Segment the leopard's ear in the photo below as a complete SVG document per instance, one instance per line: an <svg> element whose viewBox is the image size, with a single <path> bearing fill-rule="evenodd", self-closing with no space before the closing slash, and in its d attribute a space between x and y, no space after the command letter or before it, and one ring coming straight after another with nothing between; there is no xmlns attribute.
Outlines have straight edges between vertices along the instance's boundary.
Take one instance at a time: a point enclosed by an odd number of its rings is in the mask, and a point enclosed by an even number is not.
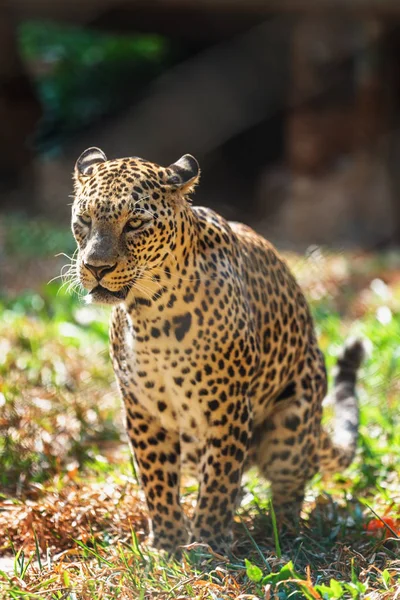
<svg viewBox="0 0 400 600"><path fill-rule="evenodd" d="M198 182L200 177L200 168L196 159L191 154L185 154L176 162L170 165L167 170L167 179L166 183L173 188L181 190L185 194L190 192Z"/></svg>
<svg viewBox="0 0 400 600"><path fill-rule="evenodd" d="M75 180L78 181L92 174L94 165L107 161L107 157L102 150L96 147L92 147L87 149L81 154L76 162L75 167Z"/></svg>

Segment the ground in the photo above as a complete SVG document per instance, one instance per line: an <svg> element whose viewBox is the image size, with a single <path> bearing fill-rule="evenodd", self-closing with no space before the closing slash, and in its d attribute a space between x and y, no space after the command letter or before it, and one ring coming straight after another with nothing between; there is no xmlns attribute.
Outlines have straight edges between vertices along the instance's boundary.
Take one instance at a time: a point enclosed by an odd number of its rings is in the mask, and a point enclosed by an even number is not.
<svg viewBox="0 0 400 600"><path fill-rule="evenodd" d="M280 535L273 524L267 484L251 472L247 477L240 509L235 520L235 545L227 556L211 554L206 546L188 547L181 560L170 559L146 547L147 518L146 509L129 454L121 418L121 408L107 351L107 310L85 306L79 296L60 289L58 281L45 285L67 259L47 258L57 250L74 250L68 232L13 220L0 227L0 420L0 598L81 600L176 598L216 599L357 598L376 600L400 597L400 561L398 557L400 534L400 279L399 254L329 253L316 247L305 257L287 255L309 298L317 322L319 337L330 370L344 338L350 334L362 334L371 340L370 355L362 371L359 389L361 408L361 433L357 457L352 467L329 483L316 477L308 489L302 528L298 536ZM189 515L196 497L195 483L187 480L184 487L184 506ZM19 248L19 240L24 238L26 246Z"/></svg>

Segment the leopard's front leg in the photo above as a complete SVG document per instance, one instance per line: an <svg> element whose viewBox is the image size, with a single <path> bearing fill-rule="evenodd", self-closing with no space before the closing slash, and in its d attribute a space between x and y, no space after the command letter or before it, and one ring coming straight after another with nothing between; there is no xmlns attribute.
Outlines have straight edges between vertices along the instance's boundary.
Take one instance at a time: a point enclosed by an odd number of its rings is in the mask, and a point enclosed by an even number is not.
<svg viewBox="0 0 400 600"><path fill-rule="evenodd" d="M174 551L181 545L188 542L188 533L180 502L180 468L181 464L179 432L165 429L157 416L148 412L141 404L132 390L134 357L128 342L127 332L131 332L132 326L126 312L121 306L117 306L112 313L111 332L110 338L111 344L110 350L115 372L125 406L127 431L136 460L149 511L151 530L151 542L155 547L169 551Z"/></svg>
<svg viewBox="0 0 400 600"><path fill-rule="evenodd" d="M200 485L198 499L191 532L191 540L208 543L214 550L225 553L232 540L232 523L239 493L242 474L251 434L252 419L250 402L248 398L241 396L228 397L228 391L220 394L219 399L212 400L207 404L210 408L208 419L209 426L206 431L202 441L200 468Z"/></svg>
<svg viewBox="0 0 400 600"><path fill-rule="evenodd" d="M158 418L151 415L137 403L132 403L132 397L126 400L127 424L127 430L133 450L139 469L142 485L145 493L151 524L151 543L155 547L169 551L175 551L177 547L188 542L188 535L179 497L180 475L180 452L179 433L172 431L168 431L162 427Z"/></svg>

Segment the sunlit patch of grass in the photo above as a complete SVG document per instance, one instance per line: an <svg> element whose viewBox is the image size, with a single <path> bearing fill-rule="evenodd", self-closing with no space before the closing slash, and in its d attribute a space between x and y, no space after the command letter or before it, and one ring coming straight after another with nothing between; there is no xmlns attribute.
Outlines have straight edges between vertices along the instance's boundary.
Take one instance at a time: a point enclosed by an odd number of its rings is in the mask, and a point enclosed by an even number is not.
<svg viewBox="0 0 400 600"><path fill-rule="evenodd" d="M42 295L27 294L16 299L0 301L1 322L0 328L0 454L2 467L0 479L3 489L16 488L21 492L21 487L32 482L42 482L72 461L82 465L93 456L95 445L103 441L120 439L121 419L117 417L118 396L114 384L106 347L107 333L106 316L82 307L70 296L57 294L58 286L47 286ZM82 310L86 311L83 321Z"/></svg>
<svg viewBox="0 0 400 600"><path fill-rule="evenodd" d="M169 558L147 547L147 519L143 497L133 473L121 422L121 411L107 350L107 312L86 308L75 298L48 286L38 293L0 299L0 433L2 497L0 501L0 598L86 599L177 598L348 599L390 600L399 590L400 562L398 558L399 542L378 520L400 524L400 279L391 257L331 255L323 253L305 262L290 258L310 300L317 323L318 332L330 372L340 347L349 334L360 334L371 341L370 354L362 370L359 385L361 412L360 439L356 459L351 467L328 482L317 476L308 488L303 514L304 521L298 534L275 530L271 521L269 487L254 471L247 475L242 505L235 520L235 544L226 558L210 553L205 546L192 546L178 559ZM184 488L184 508L191 514L196 493L193 487ZM376 531L366 526L375 518ZM332 412L327 406L326 422Z"/></svg>

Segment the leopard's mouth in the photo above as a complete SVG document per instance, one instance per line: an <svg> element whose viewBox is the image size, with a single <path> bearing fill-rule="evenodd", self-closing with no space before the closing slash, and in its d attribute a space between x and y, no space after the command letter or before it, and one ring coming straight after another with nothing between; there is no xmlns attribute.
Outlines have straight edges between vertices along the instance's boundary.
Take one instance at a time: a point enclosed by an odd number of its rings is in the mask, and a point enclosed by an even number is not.
<svg viewBox="0 0 400 600"><path fill-rule="evenodd" d="M108 304L117 302L125 300L128 294L129 287L125 287L120 290L112 291L99 284L91 290L88 295L93 302L108 303Z"/></svg>

